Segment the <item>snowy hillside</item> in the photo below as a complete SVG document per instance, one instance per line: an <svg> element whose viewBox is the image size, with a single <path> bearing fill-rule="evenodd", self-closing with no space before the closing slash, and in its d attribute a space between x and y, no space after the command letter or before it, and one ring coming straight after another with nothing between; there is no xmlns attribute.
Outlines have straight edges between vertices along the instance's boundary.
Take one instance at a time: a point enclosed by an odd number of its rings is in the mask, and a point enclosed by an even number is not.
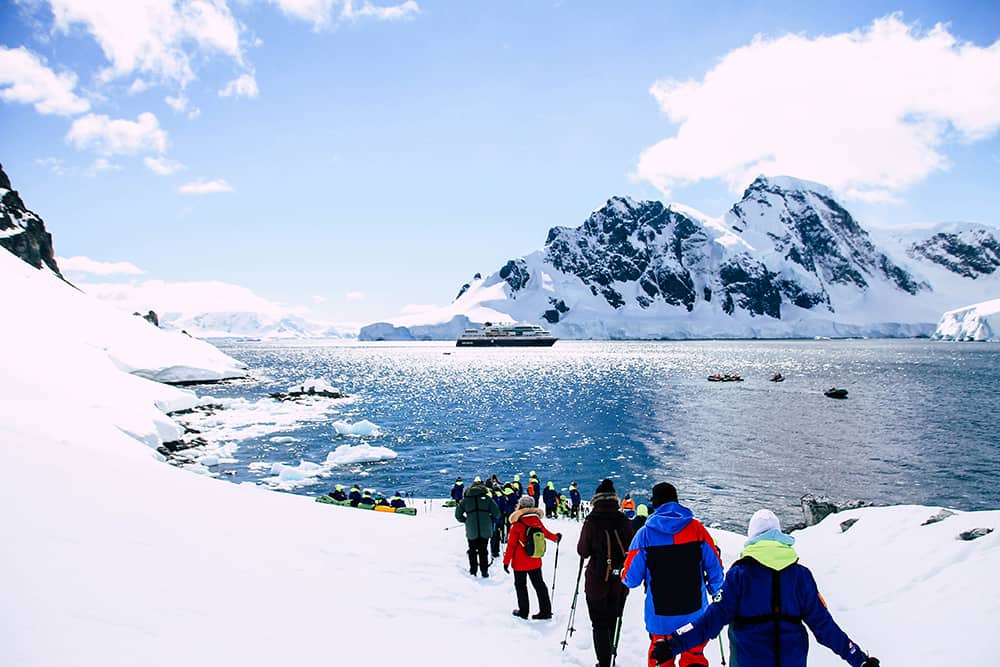
<svg viewBox="0 0 1000 667"><path fill-rule="evenodd" d="M1000 341L1000 298L957 309L944 313L932 338L945 340L964 341Z"/></svg>
<svg viewBox="0 0 1000 667"><path fill-rule="evenodd" d="M82 411L77 397L56 404L42 399L39 384L28 384L25 392L5 392L0 407L0 466L15 472L0 488L6 534L19 548L6 550L0 580L8 613L0 629L0 664L23 667L76 666L274 665L393 664L404 658L408 664L428 667L463 661L489 647L515 647L538 664L590 666L594 663L586 607L581 596L577 610L576 633L561 652L578 564L573 549L580 525L566 520L546 522L564 535L557 576L553 581L554 549L545 557L545 582L555 584L553 621L527 622L512 618L512 579L495 563L488 580L468 576L464 537L450 510L419 503L416 518L314 504L311 499L196 476L152 459L151 452L112 426L125 402L106 412ZM921 526L938 508L894 507L851 510L798 534L798 552L813 572L836 618L856 641L891 665L990 664L1000 648L1000 638L990 628L1000 612L1000 584L993 574L1000 563L1000 530L968 543L956 537L974 528L1000 528L1000 512L960 513L934 525ZM618 663L642 665L648 640L642 625L642 590L633 592L626 608ZM715 530L727 566L736 560L743 537ZM814 644L809 665L827 667L843 664L832 653ZM972 642L913 641L914 637L974 637ZM714 641L705 652L712 665L719 665L719 649ZM850 517L859 521L844 534L839 524Z"/></svg>
<svg viewBox="0 0 1000 667"><path fill-rule="evenodd" d="M163 382L208 381L245 376L247 367L209 344L178 332L162 331L141 318L124 313L81 292L47 270L36 269L6 251L0 251L0 282L3 286L5 319L3 333L7 337L5 363L25 362L39 375L50 373L48 389L41 389L56 399L62 387L67 391L100 394L103 374L92 378L74 373L73 355L89 359L96 355L105 359L107 365L133 375ZM110 382L128 382L117 377L112 373ZM10 367L0 364L0 374Z"/></svg>
<svg viewBox="0 0 1000 667"><path fill-rule="evenodd" d="M975 224L961 229L927 229L922 234L871 236L823 185L786 177L759 177L725 216L717 220L684 206L614 196L577 228L551 228L543 250L509 261L495 273L469 281L449 306L362 328L361 339L453 338L468 322L501 321L539 322L564 338L646 338L884 336L930 335L941 312L967 302L970 294L994 294L1000 286L1000 230Z"/></svg>

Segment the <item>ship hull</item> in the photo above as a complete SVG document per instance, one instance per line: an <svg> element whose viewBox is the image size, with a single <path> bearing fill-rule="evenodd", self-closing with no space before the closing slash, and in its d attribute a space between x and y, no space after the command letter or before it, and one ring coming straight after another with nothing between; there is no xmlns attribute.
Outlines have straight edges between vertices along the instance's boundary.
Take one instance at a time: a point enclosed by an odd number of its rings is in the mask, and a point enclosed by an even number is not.
<svg viewBox="0 0 1000 667"><path fill-rule="evenodd" d="M537 338L499 337L497 338L467 339L461 339L456 342L456 347L551 347L558 339L553 337L551 338Z"/></svg>

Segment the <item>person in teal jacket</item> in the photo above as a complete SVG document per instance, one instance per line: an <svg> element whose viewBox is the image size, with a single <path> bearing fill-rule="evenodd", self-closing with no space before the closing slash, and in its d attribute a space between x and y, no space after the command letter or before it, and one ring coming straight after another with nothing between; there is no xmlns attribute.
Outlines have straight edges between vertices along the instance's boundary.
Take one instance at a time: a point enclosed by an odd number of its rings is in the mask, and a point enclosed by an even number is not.
<svg viewBox="0 0 1000 667"><path fill-rule="evenodd" d="M489 563L487 549L488 542L494 532L494 523L500 518L500 511L496 502L488 496L486 486L478 479L466 490L464 498L457 505L455 511L456 520L465 524L466 534L469 546L468 551L470 574L475 575L478 569L482 577L488 577Z"/></svg>
<svg viewBox="0 0 1000 667"><path fill-rule="evenodd" d="M727 573L721 595L693 622L678 629L676 633L657 643L652 654L660 662L672 662L672 656L694 645L703 644L718 634L725 625L730 624L731 663L740 667L805 667L809 642L805 627L809 628L819 642L830 649L853 667L879 667L879 659L869 656L840 629L829 612L810 571L798 562L798 557L793 548L794 538L781 532L778 518L769 509L757 510L750 520L746 545L739 559Z"/></svg>

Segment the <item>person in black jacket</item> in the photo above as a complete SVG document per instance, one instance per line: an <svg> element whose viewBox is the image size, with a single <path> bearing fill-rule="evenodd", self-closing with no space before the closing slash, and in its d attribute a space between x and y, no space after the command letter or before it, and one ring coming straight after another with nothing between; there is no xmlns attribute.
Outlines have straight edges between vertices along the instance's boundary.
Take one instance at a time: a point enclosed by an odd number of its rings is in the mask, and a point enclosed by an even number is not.
<svg viewBox="0 0 1000 667"><path fill-rule="evenodd" d="M351 506L356 507L359 505L362 498L362 493L358 484L353 485L348 497L350 502Z"/></svg>
<svg viewBox="0 0 1000 667"><path fill-rule="evenodd" d="M609 667L616 649L615 643L621 617L628 591L621 581L621 571L633 533L630 522L620 510L620 502L611 480L605 479L600 483L591 502L592 508L584 522L577 548L578 554L583 558L588 558L585 582L585 595L592 626L594 646L599 667Z"/></svg>

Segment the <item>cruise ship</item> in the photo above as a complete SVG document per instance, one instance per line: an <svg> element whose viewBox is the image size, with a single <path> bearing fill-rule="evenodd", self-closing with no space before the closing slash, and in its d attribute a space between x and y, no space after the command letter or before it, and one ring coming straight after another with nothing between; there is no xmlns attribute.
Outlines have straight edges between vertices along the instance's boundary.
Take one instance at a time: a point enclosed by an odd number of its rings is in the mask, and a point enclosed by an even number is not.
<svg viewBox="0 0 1000 667"><path fill-rule="evenodd" d="M533 346L544 347L552 346L558 339L549 332L536 325L526 324L500 324L496 325L487 321L483 327L476 329L466 329L457 340L456 346L461 347L479 346L483 347L498 346L525 347Z"/></svg>

